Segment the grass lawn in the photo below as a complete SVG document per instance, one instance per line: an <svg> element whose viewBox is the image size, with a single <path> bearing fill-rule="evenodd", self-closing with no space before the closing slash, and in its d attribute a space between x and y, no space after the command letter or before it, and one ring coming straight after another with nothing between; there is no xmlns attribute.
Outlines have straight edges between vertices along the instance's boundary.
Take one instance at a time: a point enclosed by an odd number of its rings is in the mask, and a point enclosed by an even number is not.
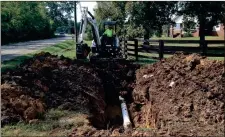
<svg viewBox="0 0 225 137"><path fill-rule="evenodd" d="M165 37L160 37L162 38L157 37L153 37L149 39L158 40L200 40L200 37L185 37L179 38ZM208 40L224 40L224 37L210 36L206 36L205 39Z"/></svg>
<svg viewBox="0 0 225 137"><path fill-rule="evenodd" d="M198 40L201 38L197 37L192 37L178 38L164 37L160 38L154 37L149 39L156 40ZM190 44L186 43L188 44L176 43L164 43L165 46L176 46L193 47L199 47L199 44L195 43L197 44ZM221 37L211 36L206 36L206 40L223 40L225 39ZM143 53L139 52L139 55L143 55L153 57L157 57L160 56L156 53ZM224 44L209 44L208 47L224 47ZM145 59L141 58L143 59L140 58L141 61L139 62L144 62L145 64L149 62L149 61L150 60L150 62L155 61L155 60L149 59ZM209 59L216 60L224 60L224 57L208 57ZM150 45L158 46L160 44L157 42L151 42ZM172 56L170 55L164 54L165 59L166 58ZM134 44L134 42L132 41L128 41L128 44ZM128 46L129 49L134 49L134 47L132 46ZM139 42L139 46L141 46L143 44L140 40ZM129 58L133 59L135 58L130 56ZM131 51L130 51L129 52L133 54L135 53ZM225 50L221 51L223 53L224 51ZM212 50L211 52L213 52Z"/></svg>
<svg viewBox="0 0 225 137"><path fill-rule="evenodd" d="M75 111L70 111L55 109L50 109L45 115L45 120L40 120L36 122L32 123L19 122L19 123L12 125L7 125L2 128L1 129L1 136L67 136L72 132L73 128L81 126L86 125L88 124L87 115L91 115L85 110L79 112Z"/></svg>
<svg viewBox="0 0 225 137"><path fill-rule="evenodd" d="M153 37L149 39L152 40L200 40L200 38L198 37L189 37L179 38L163 37L159 38L161 37ZM186 44L180 43L164 43L165 46L187 46L194 47L198 47L199 45L198 43L194 44L196 43L184 43ZM222 37L210 36L206 36L205 39L208 40L224 40L224 38ZM223 46L225 45L223 44L209 44L208 46L210 47ZM160 44L157 42L150 42L151 46L152 45L158 46ZM131 41L127 41L129 42L128 43L133 44L135 43ZM140 46L142 43L141 41L138 42Z"/></svg>
<svg viewBox="0 0 225 137"><path fill-rule="evenodd" d="M159 57L159 54L157 53L146 53L140 52L137 54L146 56L150 57L154 57L152 58L143 58L140 57L138 61L135 63L142 64L149 64L159 61L155 59L153 59L153 58L158 57ZM207 57L208 59L213 60L217 60L224 61L225 58L223 57ZM164 54L164 58L167 58L173 56L170 54ZM128 56L128 59L135 60L135 57L133 56ZM134 54L134 52L132 51L128 51L128 53Z"/></svg>

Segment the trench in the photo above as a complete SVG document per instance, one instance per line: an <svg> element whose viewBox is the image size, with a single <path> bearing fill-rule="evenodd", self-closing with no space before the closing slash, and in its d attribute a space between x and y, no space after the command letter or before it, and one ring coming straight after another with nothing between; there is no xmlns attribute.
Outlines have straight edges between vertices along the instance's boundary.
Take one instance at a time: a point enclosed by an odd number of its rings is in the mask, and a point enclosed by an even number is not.
<svg viewBox="0 0 225 137"><path fill-rule="evenodd" d="M123 85L125 80L125 83L131 83L135 81L135 73L134 73L136 68L125 68L125 69L118 72L117 64L109 62L110 63L104 65L100 64L101 68L97 69L97 72L100 78L102 79L105 96L105 101L106 105L105 112L104 117L105 115L105 119L104 122L101 118L101 120L97 119L95 114L89 119L91 123L91 125L97 129L104 129L106 130L110 128L119 128L123 127L123 120L121 107L121 103L119 99L119 98L121 91L125 91L128 93L122 96L125 100L127 105L134 101L132 99L132 94L133 88L127 87L127 84ZM133 72L132 76L127 76L131 71ZM95 66L98 66L98 64L95 63ZM128 108L129 117L130 113ZM104 124L99 124L102 123Z"/></svg>

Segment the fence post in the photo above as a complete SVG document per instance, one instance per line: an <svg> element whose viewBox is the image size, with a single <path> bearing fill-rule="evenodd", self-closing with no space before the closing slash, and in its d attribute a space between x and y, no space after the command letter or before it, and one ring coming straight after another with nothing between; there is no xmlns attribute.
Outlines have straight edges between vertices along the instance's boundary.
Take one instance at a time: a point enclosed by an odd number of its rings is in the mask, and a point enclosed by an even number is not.
<svg viewBox="0 0 225 137"><path fill-rule="evenodd" d="M124 56L126 60L127 58L127 41L124 37Z"/></svg>
<svg viewBox="0 0 225 137"><path fill-rule="evenodd" d="M164 47L164 42L165 41L161 40L159 42L159 58L160 60L163 59Z"/></svg>
<svg viewBox="0 0 225 137"><path fill-rule="evenodd" d="M135 53L136 61L138 61L138 40L136 39L134 40L135 48Z"/></svg>
<svg viewBox="0 0 225 137"><path fill-rule="evenodd" d="M201 46L202 44L202 56L206 56L207 55L207 51L208 43L205 41L200 41L202 42Z"/></svg>

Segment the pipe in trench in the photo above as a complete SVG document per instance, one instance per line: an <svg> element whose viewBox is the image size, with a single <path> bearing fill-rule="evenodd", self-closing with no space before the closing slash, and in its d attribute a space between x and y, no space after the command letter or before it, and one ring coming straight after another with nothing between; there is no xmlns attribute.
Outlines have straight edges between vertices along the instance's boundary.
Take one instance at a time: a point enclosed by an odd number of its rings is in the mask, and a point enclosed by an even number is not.
<svg viewBox="0 0 225 137"><path fill-rule="evenodd" d="M123 123L124 129L132 128L132 124L130 120L129 115L126 104L125 99L120 96L119 95L119 99L121 102L121 106L123 119Z"/></svg>

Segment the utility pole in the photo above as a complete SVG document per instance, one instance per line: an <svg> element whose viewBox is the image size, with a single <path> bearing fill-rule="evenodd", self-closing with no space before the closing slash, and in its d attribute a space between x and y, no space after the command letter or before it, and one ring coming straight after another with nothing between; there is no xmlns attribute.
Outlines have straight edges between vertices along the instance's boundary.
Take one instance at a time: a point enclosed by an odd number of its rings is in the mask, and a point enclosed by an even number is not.
<svg viewBox="0 0 225 137"><path fill-rule="evenodd" d="M68 29L69 27L68 32L70 35L71 33L71 14L70 16L68 12L67 17L68 15Z"/></svg>
<svg viewBox="0 0 225 137"><path fill-rule="evenodd" d="M78 38L77 32L78 34L77 27L77 12L76 14L77 5L76 7L77 3L78 2L74 1L74 29L75 41L77 44Z"/></svg>

